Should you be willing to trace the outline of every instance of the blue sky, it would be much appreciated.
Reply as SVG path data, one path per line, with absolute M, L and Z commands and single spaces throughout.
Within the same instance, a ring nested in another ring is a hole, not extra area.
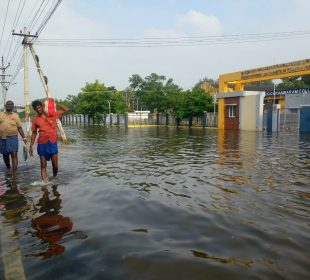
M 41 34 L 39 39 L 98 38 L 102 39 L 121 38 L 135 39 L 140 38 L 179 38 L 185 36 L 214 36 L 289 32 L 310 30 L 310 1 L 304 0 L 182 0 L 63 0 Z M 108 86 L 114 86 L 121 91 L 129 85 L 128 80 L 133 73 L 145 77 L 153 72 L 173 79 L 176 84 L 186 89 L 190 88 L 205 77 L 217 79 L 220 74 L 310 58 L 309 46 L 310 35 L 302 37 L 285 40 L 274 40 L 259 42 L 229 43 L 182 47 L 122 48 L 52 47 L 40 45 L 34 45 L 41 61 L 42 67 L 49 79 L 49 85 L 54 96 L 58 98 L 64 98 L 69 94 L 77 94 L 86 82 L 93 82 L 97 79 Z M 30 68 L 30 85 L 31 99 L 45 97 L 33 64 Z M 17 85 L 11 87 L 8 94 L 17 103 L 23 103 L 23 76 L 22 71 L 16 78 Z M 9 40 L 10 24 L 14 18 L 19 0 L 12 0 L 0 50 L 0 55 L 2 55 L 5 40 Z M 8 0 L 0 0 L 0 33 L 2 28 Z M 26 0 L 24 15 L 27 11 L 35 0 Z M 17 28 L 23 28 L 23 13 Z

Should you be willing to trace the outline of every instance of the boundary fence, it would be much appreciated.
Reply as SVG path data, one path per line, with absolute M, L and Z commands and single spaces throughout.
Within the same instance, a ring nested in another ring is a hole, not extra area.
M 201 127 L 217 127 L 217 113 L 209 113 L 207 112 L 200 116 L 183 119 L 179 119 L 170 114 L 146 114 L 138 113 L 134 116 L 131 114 L 103 114 L 100 119 L 94 119 L 87 115 L 75 114 L 69 114 L 63 115 L 61 120 L 65 124 L 75 124 L 92 125 L 96 124 L 107 125 L 122 125 L 126 126 L 147 125 L 155 125 L 178 126 Z
M 134 117 L 132 113 L 126 114 L 103 114 L 100 119 L 96 120 L 87 115 L 73 114 L 67 114 L 62 116 L 62 122 L 65 124 L 73 124 L 77 125 L 81 124 L 86 125 L 93 125 L 97 124 L 111 126 L 115 125 L 134 126 L 150 125 L 173 126 L 205 127 L 217 127 L 217 113 L 206 112 L 201 116 L 183 119 L 179 119 L 170 114 L 149 114 L 135 113 Z M 279 124 L 278 122 L 279 131 L 299 131 L 300 109 L 285 109 L 279 111 Z M 266 109 L 263 113 L 263 129 L 267 130 L 267 112 Z
M 279 131 L 289 131 L 287 130 L 294 131 L 299 131 L 300 108 L 295 108 L 293 109 L 283 109 L 279 111 L 279 115 L 278 124 Z M 263 129 L 267 131 L 267 110 L 265 110 L 263 114 Z

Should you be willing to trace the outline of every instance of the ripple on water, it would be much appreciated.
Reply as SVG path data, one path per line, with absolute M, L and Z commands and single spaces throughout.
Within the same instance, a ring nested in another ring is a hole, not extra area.
M 78 140 L 70 145 L 60 144 L 60 170 L 57 184 L 44 186 L 31 184 L 40 178 L 38 159 L 20 164 L 18 179 L 15 183 L 7 182 L 1 186 L 0 198 L 1 223 L 13 226 L 23 257 L 28 279 L 145 279 L 306 279 L 309 275 L 309 202 L 309 141 L 294 134 L 273 135 L 269 136 L 262 133 L 244 133 L 198 130 L 157 128 L 125 129 L 113 127 L 89 126 L 67 127 L 68 136 Z M 34 226 L 42 219 L 68 222 L 67 227 L 53 224 L 46 227 L 47 231 Z M 45 254 L 49 249 L 54 255 Z M 0 264 L 0 274 L 4 270 Z

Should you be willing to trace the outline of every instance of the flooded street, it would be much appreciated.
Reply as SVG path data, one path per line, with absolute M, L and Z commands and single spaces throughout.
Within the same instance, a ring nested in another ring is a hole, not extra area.
M 67 145 L 59 143 L 59 179 L 43 187 L 40 184 L 40 169 L 38 156 L 23 162 L 21 149 L 19 153 L 19 168 L 16 182 L 5 181 L 0 187 L 0 246 L 1 252 L 0 279 L 7 279 L 14 274 L 16 279 L 132 279 L 185 279 L 308 279 L 310 275 L 310 238 L 309 234 L 310 218 L 310 136 L 301 136 L 295 133 L 272 134 L 249 132 L 227 132 L 208 129 L 169 128 L 163 127 L 135 128 L 90 126 L 71 126 L 65 128 L 68 136 L 77 142 Z M 2 179 L 8 175 L 2 162 L 0 170 Z M 47 174 L 52 175 L 50 162 Z

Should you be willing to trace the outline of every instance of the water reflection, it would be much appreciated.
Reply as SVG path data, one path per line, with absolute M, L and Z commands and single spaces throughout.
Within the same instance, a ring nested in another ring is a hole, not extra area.
M 226 258 L 222 258 L 215 256 L 208 255 L 207 253 L 198 251 L 192 250 L 193 255 L 196 257 L 206 259 L 213 260 L 220 263 L 227 264 L 232 264 L 240 266 L 249 267 L 251 267 L 253 263 L 253 261 L 247 260 L 243 260 L 237 259 L 233 257 Z
M 42 196 L 39 200 L 37 204 L 39 212 L 39 213 L 43 213 L 46 215 L 57 215 L 59 212 L 61 208 L 61 204 L 62 200 L 60 198 L 60 194 L 57 189 L 58 185 L 54 185 L 51 187 L 51 191 L 49 191 L 47 187 L 42 187 L 41 192 L 42 190 Z
M 10 224 L 17 224 L 23 220 L 24 219 L 24 215 L 26 211 L 30 209 L 30 207 L 27 202 L 27 200 L 25 196 L 19 189 L 16 182 L 11 182 L 4 186 L 5 185 L 0 186 L 0 209 L 4 210 L 3 211 L 2 214 L 5 218 L 5 222 L 9 223 Z
M 72 145 L 60 145 L 60 176 L 63 183 L 40 190 L 23 181 L 16 189 L 12 186 L 0 188 L 2 213 L 12 206 L 12 196 L 4 198 L 8 190 L 20 203 L 15 203 L 16 211 L 14 215 L 6 214 L 12 224 L 32 232 L 24 236 L 18 235 L 24 256 L 37 256 L 24 258 L 27 275 L 31 280 L 44 279 L 182 279 L 308 279 L 309 272 L 308 242 L 310 198 L 308 187 L 309 183 L 309 140 L 296 134 L 269 135 L 258 133 L 229 132 L 204 129 L 159 128 L 133 129 L 73 126 L 65 131 L 78 140 Z M 28 178 L 28 167 L 21 165 L 20 174 Z M 90 237 L 82 241 L 77 239 L 86 238 L 85 231 Z M 3 222 L 8 220 L 2 214 Z
M 218 152 L 218 163 L 222 165 L 226 165 L 231 166 L 235 168 L 241 168 L 243 164 L 243 162 L 239 160 L 240 156 L 239 145 L 239 133 L 241 132 L 234 130 L 218 130 L 218 144 L 217 148 Z
M 61 203 L 60 194 L 57 190 L 57 185 L 53 185 L 50 191 L 47 187 L 42 187 L 42 196 L 39 200 L 36 206 L 39 213 L 44 213 L 37 217 L 32 219 L 31 228 L 32 226 L 32 235 L 42 240 L 42 243 L 46 245 L 42 252 L 36 253 L 28 254 L 28 256 L 42 256 L 44 259 L 63 254 L 65 251 L 65 246 L 61 243 L 62 239 L 71 234 L 71 232 L 73 225 L 69 217 L 65 217 L 59 214 L 61 207 Z

